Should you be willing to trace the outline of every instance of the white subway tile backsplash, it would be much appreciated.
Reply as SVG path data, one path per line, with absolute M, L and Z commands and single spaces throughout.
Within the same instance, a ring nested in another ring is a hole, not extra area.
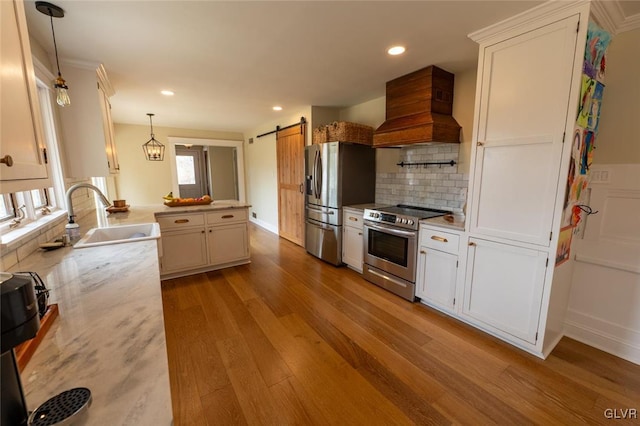
M 376 202 L 382 204 L 407 204 L 425 207 L 448 209 L 462 208 L 466 200 L 466 189 L 468 185 L 468 174 L 458 172 L 457 166 L 441 165 L 437 166 L 406 166 L 402 168 L 398 167 L 397 173 L 378 173 L 376 177 Z M 399 162 L 449 161 L 458 159 L 459 145 L 455 144 L 445 144 L 441 145 L 417 145 L 400 149 Z

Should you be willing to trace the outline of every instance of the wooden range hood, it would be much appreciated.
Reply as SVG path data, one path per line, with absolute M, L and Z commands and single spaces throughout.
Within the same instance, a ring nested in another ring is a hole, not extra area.
M 435 66 L 430 66 L 400 77 L 386 83 L 386 121 L 376 129 L 373 138 L 373 147 L 398 146 L 419 143 L 440 142 L 459 143 L 461 127 L 452 116 L 454 75 Z

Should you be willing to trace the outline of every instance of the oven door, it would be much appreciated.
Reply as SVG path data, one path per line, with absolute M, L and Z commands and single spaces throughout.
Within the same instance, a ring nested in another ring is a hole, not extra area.
M 417 231 L 407 230 L 403 230 L 385 225 L 364 220 L 364 244 L 365 254 L 364 263 L 372 266 L 410 282 L 415 284 L 416 272 Z

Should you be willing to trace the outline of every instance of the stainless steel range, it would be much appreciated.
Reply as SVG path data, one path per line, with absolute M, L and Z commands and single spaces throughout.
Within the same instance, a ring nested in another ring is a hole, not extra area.
M 376 209 L 364 209 L 364 277 L 371 282 L 392 292 L 410 301 L 414 301 L 415 297 L 416 263 L 418 246 L 418 229 L 420 220 L 445 215 L 450 211 L 425 208 L 405 205 L 400 205 Z

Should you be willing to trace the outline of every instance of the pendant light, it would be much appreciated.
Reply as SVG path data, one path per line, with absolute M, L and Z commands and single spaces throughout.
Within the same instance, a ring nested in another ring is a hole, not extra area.
M 150 123 L 150 131 L 151 139 L 142 145 L 147 160 L 152 161 L 163 161 L 164 157 L 165 146 L 155 139 L 153 131 L 152 118 L 155 115 L 151 113 L 146 113 L 149 117 Z
M 68 92 L 68 87 L 65 81 L 62 77 L 60 70 L 57 47 L 53 23 L 53 17 L 60 18 L 64 17 L 64 12 L 62 8 L 50 3 L 42 1 L 36 1 L 36 9 L 40 12 L 50 17 L 51 27 L 53 38 L 56 62 L 58 74 L 54 85 L 56 92 L 56 102 L 62 107 L 67 106 L 71 104 L 70 98 Z

